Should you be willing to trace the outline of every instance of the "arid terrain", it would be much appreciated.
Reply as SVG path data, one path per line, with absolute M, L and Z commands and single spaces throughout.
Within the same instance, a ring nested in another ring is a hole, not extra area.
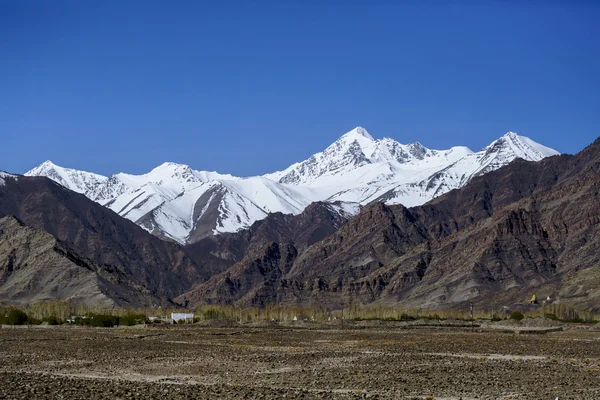
M 157 398 L 180 399 L 252 398 L 261 399 L 299 398 L 460 399 L 600 399 L 600 328 L 592 326 L 567 327 L 564 331 L 541 334 L 528 334 L 464 327 L 411 327 L 388 323 L 342 325 L 338 323 L 315 325 L 307 323 L 285 326 L 265 324 L 261 326 L 167 326 L 138 328 L 26 327 L 0 329 L 0 399 L 138 399 Z

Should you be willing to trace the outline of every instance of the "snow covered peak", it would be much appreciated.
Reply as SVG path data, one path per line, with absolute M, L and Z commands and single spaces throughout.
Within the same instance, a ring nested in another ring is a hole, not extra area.
M 51 160 L 47 160 L 45 161 L 36 168 L 50 168 L 58 166 L 51 161 Z
M 166 178 L 179 177 L 186 178 L 193 175 L 193 169 L 187 165 L 170 162 L 164 162 L 164 163 L 153 169 L 148 173 L 143 175 L 150 177 L 154 179 L 161 180 Z
M 153 234 L 183 243 L 190 243 L 208 235 L 241 229 L 273 212 L 300 214 L 311 202 L 326 201 L 338 212 L 350 215 L 356 213 L 360 206 L 375 201 L 412 206 L 422 204 L 450 190 L 464 186 L 474 177 L 502 167 L 517 158 L 534 161 L 559 153 L 513 132 L 507 133 L 476 153 L 463 146 L 442 150 L 429 149 L 417 141 L 407 144 L 400 143 L 391 138 L 375 139 L 364 128 L 359 126 L 344 134 L 322 151 L 281 171 L 265 175 L 245 178 L 205 171 L 197 171 L 184 164 L 165 162 L 145 174 L 137 175 L 121 173 L 108 177 L 61 167 L 47 161 L 25 174 L 45 176 L 72 190 L 79 192 L 136 223 Z M 0 186 L 7 176 L 0 173 Z
M 341 186 L 363 183 L 367 184 L 376 180 L 389 180 L 404 167 L 412 169 L 417 168 L 423 162 L 422 168 L 428 169 L 440 165 L 446 165 L 471 152 L 465 148 L 456 148 L 444 151 L 431 150 L 416 142 L 406 145 L 400 143 L 390 138 L 374 139 L 363 127 L 357 127 L 343 135 L 323 151 L 315 154 L 306 160 L 295 164 L 282 171 L 265 175 L 268 178 L 284 184 L 297 185 L 307 185 L 313 187 L 321 187 L 326 186 L 332 189 L 341 184 L 340 179 L 349 180 Z
M 328 157 L 345 157 L 350 164 L 359 164 L 364 161 L 366 161 L 368 157 L 374 150 L 377 142 L 367 131 L 367 130 L 359 126 L 341 136 L 338 140 L 326 148 L 322 154 Z
M 528 161 L 537 161 L 550 156 L 557 155 L 560 153 L 555 150 L 542 145 L 534 141 L 527 137 L 519 135 L 514 132 L 509 132 L 499 138 L 483 149 L 487 156 L 496 156 L 514 158 L 521 158 Z
M 40 173 L 45 171 L 49 171 L 55 168 L 62 168 L 60 167 L 59 167 L 51 161 L 47 160 L 43 162 L 43 163 L 29 171 L 24 174 L 34 176 L 40 175 Z
M 104 183 L 108 178 L 104 176 L 89 172 L 76 170 L 74 169 L 61 167 L 48 160 L 24 174 L 27 176 L 45 176 L 68 188 L 76 192 L 88 195 L 89 192 L 94 190 L 99 185 Z
M 371 156 L 374 152 L 378 143 L 363 127 L 357 127 L 343 135 L 323 151 L 315 154 L 306 160 L 292 165 L 285 170 L 265 175 L 266 178 L 285 184 L 307 184 L 324 175 L 331 176 L 339 176 L 349 171 L 371 163 Z
M 519 141 L 529 147 L 529 149 L 534 150 L 538 155 L 542 155 L 539 159 L 561 154 L 559 152 L 553 149 L 540 144 L 527 137 L 519 135 L 513 132 L 509 132 L 504 136 L 510 135 L 514 142 L 518 139 Z
M 159 166 L 154 168 L 153 171 L 156 170 L 169 169 L 173 170 L 190 168 L 190 167 L 184 164 L 177 163 L 173 162 L 165 162 L 160 165 Z
M 342 138 L 346 137 L 347 138 L 351 138 L 360 137 L 373 141 L 375 140 L 369 133 L 366 129 L 360 126 L 358 126 L 350 131 L 343 135 Z

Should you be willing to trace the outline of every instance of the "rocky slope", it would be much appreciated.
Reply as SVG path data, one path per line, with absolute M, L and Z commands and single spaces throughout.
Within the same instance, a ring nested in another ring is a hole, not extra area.
M 288 240 L 303 248 L 321 240 L 334 232 L 348 220 L 339 203 L 314 203 L 298 215 L 275 213 L 255 223 L 248 229 L 238 233 L 207 237 L 185 248 L 171 242 L 160 240 L 128 220 L 82 195 L 71 191 L 46 178 L 19 176 L 2 173 L 0 188 L 0 223 L 0 302 L 23 303 L 47 299 L 54 300 L 71 298 L 75 301 L 106 305 L 153 306 L 173 304 L 171 300 L 243 258 L 245 254 L 268 240 Z
M 204 280 L 228 264 L 213 260 L 208 254 L 196 262 L 177 244 L 164 241 L 151 235 L 130 221 L 88 199 L 84 195 L 73 192 L 46 178 L 40 177 L 13 176 L 4 178 L 4 182 L 0 187 L 0 217 L 15 216 L 27 226 L 47 232 L 90 263 L 105 270 L 117 271 L 140 288 L 165 302 L 181 294 L 193 284 Z M 0 244 L 8 240 L 8 235 L 0 235 Z M 45 264 L 34 264 L 35 268 L 44 269 Z M 124 298 L 134 298 L 133 293 Z
M 510 132 L 475 154 L 466 147 L 454 147 L 448 150 L 431 150 L 417 142 L 405 145 L 388 138 L 376 140 L 364 128 L 358 127 L 340 137 L 323 151 L 282 171 L 257 177 L 242 178 L 205 171 L 196 171 L 186 165 L 165 163 L 143 175 L 118 174 L 108 177 L 61 167 L 48 161 L 26 173 L 30 176 L 45 176 L 111 209 L 157 236 L 184 244 L 191 243 L 216 234 L 239 231 L 275 212 L 298 215 L 310 204 L 317 201 L 342 202 L 337 209 L 345 216 L 355 213 L 359 205 L 364 205 L 377 201 L 408 206 L 420 205 L 454 188 L 462 187 L 474 177 L 501 167 L 518 158 L 535 161 L 558 153 L 527 138 Z
M 340 203 L 317 202 L 310 205 L 301 213 L 297 215 L 278 213 L 272 213 L 264 219 L 256 222 L 250 228 L 234 233 L 225 233 L 220 235 L 207 237 L 185 247 L 188 253 L 201 259 L 208 254 L 215 257 L 219 260 L 225 260 L 232 264 L 241 260 L 247 253 L 263 247 L 265 243 L 273 241 L 278 242 L 289 242 L 299 249 L 305 248 L 324 239 L 335 232 L 352 217 L 339 212 Z
M 299 249 L 288 240 L 264 242 L 246 253 L 244 258 L 227 270 L 198 285 L 185 296 L 196 304 L 206 302 L 260 304 L 271 302 L 315 305 L 332 308 L 355 302 L 399 302 L 407 307 L 461 307 L 469 300 L 474 300 L 478 306 L 494 310 L 516 302 L 523 302 L 534 292 L 540 297 L 550 296 L 558 301 L 597 310 L 600 293 L 600 139 L 575 156 L 552 157 L 536 163 L 517 159 L 503 168 L 474 178 L 462 189 L 452 191 L 422 206 L 410 208 L 399 205 L 371 204 L 336 232 L 304 249 Z
M 116 213 L 43 177 L 0 175 L 0 215 L 4 229 L 0 235 L 0 299 L 24 302 L 67 295 L 91 301 L 144 305 L 175 301 L 192 305 L 205 303 L 266 305 L 272 303 L 310 305 L 325 308 L 337 308 L 355 302 L 400 304 L 404 307 L 463 307 L 471 299 L 480 307 L 499 311 L 502 306 L 524 301 L 534 292 L 540 297 L 591 309 L 598 309 L 600 281 L 600 139 L 575 156 L 561 155 L 532 163 L 518 158 L 505 167 L 472 178 L 464 187 L 449 192 L 421 206 L 410 208 L 376 202 L 347 213 L 348 203 L 321 202 L 310 205 L 297 215 L 274 213 L 239 232 L 204 237 L 185 247 L 157 238 Z
M 12 304 L 27 304 L 33 302 L 46 300 L 69 299 L 73 304 L 81 302 L 108 307 L 147 304 L 162 305 L 163 301 L 155 296 L 146 288 L 138 284 L 120 271 L 109 266 L 96 264 L 91 260 L 82 256 L 65 244 L 46 232 L 28 227 L 12 215 L 0 219 L 0 301 Z

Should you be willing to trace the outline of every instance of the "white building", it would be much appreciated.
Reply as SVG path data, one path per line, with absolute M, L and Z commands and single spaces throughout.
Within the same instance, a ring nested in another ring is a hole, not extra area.
M 177 323 L 181 320 L 185 321 L 185 323 L 193 323 L 194 318 L 194 314 L 192 313 L 172 313 L 171 316 L 173 323 Z

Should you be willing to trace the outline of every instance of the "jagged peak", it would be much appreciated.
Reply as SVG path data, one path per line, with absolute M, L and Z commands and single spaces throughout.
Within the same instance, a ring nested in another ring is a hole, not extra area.
M 35 167 L 25 173 L 26 176 L 33 174 L 39 174 L 40 172 L 55 168 L 61 168 L 50 160 L 47 160 Z
M 52 170 L 57 173 L 70 173 L 85 174 L 93 176 L 100 178 L 106 178 L 103 176 L 92 172 L 71 168 L 63 167 L 54 163 L 50 160 L 46 160 L 41 164 L 27 172 L 23 175 L 28 176 L 39 175 Z
M 153 170 L 160 169 L 165 169 L 170 168 L 168 169 L 183 168 L 191 168 L 187 165 L 174 162 L 170 162 L 166 161 L 168 162 L 164 162 L 158 166 L 153 169 Z
M 179 173 L 183 172 L 192 173 L 192 168 L 185 164 L 181 164 L 173 162 L 164 162 L 156 167 L 151 170 L 151 171 L 143 175 L 149 176 L 153 176 L 159 174 L 164 174 Z
M 47 160 L 38 166 L 41 167 L 53 167 L 58 166 L 50 160 Z
M 357 126 L 357 127 L 348 132 L 342 136 L 342 138 L 347 137 L 355 137 L 357 136 L 365 138 L 371 141 L 375 140 L 369 133 L 366 129 L 360 126 Z
M 420 142 L 416 141 L 414 142 L 409 144 L 408 146 L 412 148 L 419 149 L 426 149 Z
M 518 133 L 511 131 L 509 131 L 503 135 L 503 137 L 508 138 L 518 138 L 521 136 L 517 134 Z
M 484 148 L 484 151 L 488 154 L 503 152 L 508 152 L 512 153 L 516 156 L 531 161 L 538 161 L 545 157 L 561 154 L 558 151 L 540 144 L 529 138 L 518 134 L 514 132 L 510 131 L 494 141 Z

